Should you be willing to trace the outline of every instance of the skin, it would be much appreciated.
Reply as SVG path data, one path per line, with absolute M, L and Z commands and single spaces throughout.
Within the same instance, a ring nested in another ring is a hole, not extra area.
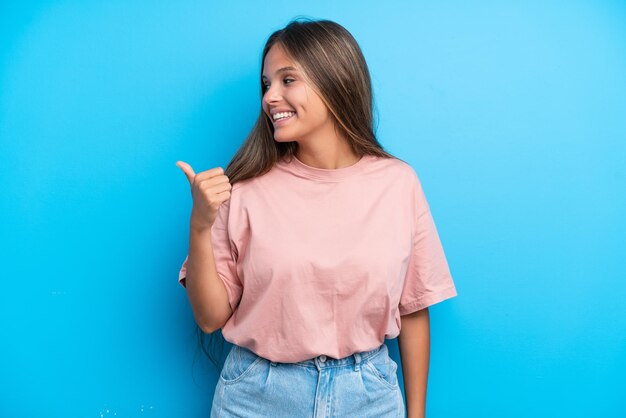
M 288 58 L 279 44 L 272 46 L 265 58 L 263 78 L 265 89 L 262 102 L 263 111 L 271 118 L 270 109 L 277 108 L 281 109 L 285 108 L 297 112 L 292 118 L 282 125 L 278 125 L 274 122 L 274 139 L 279 142 L 287 142 L 294 141 L 298 142 L 298 150 L 295 156 L 303 163 L 313 167 L 327 169 L 336 169 L 350 166 L 359 161 L 359 157 L 353 153 L 346 139 L 338 134 L 331 116 L 322 100 L 315 90 L 305 82 L 298 64 Z M 295 67 L 297 71 L 277 72 L 281 68 L 290 66 Z
M 407 418 L 425 418 L 426 397 L 430 352 L 430 324 L 428 307 L 411 314 L 401 316 L 401 328 L 398 342 L 401 360 L 406 398 Z
M 274 124 L 274 139 L 279 142 L 298 141 L 298 150 L 295 156 L 303 163 L 313 167 L 328 169 L 336 169 L 350 166 L 359 161 L 359 157 L 352 152 L 347 140 L 337 132 L 331 116 L 317 92 L 306 83 L 299 65 L 288 58 L 280 45 L 276 44 L 268 51 L 264 61 L 263 81 L 265 88 L 262 102 L 263 110 L 271 119 L 270 108 L 289 109 L 297 113 L 283 125 Z M 428 308 L 412 313 L 401 317 L 401 332 L 398 338 L 403 372 L 407 406 L 407 418 L 425 418 L 425 404 L 429 357 L 429 323 Z M 284 72 L 277 72 L 284 67 L 294 67 L 297 69 Z

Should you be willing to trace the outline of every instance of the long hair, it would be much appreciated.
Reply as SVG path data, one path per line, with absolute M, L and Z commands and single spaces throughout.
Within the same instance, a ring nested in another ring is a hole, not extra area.
M 352 35 L 341 25 L 329 20 L 315 20 L 305 17 L 293 18 L 284 28 L 272 33 L 266 41 L 261 59 L 261 76 L 263 72 L 264 60 L 271 47 L 278 44 L 292 61 L 299 64 L 306 82 L 319 96 L 328 109 L 337 131 L 348 141 L 353 151 L 357 156 L 372 155 L 388 158 L 398 158 L 386 152 L 376 138 L 373 117 L 373 97 L 370 74 L 360 47 Z M 264 82 L 259 75 L 261 106 L 256 123 L 244 142 L 228 164 L 224 174 L 228 177 L 231 184 L 261 175 L 270 170 L 276 162 L 285 157 L 292 158 L 298 148 L 298 141 L 280 142 L 274 140 L 274 130 L 272 122 L 262 108 L 262 101 L 264 93 Z M 205 333 L 198 327 L 199 342 L 204 352 L 218 369 L 218 361 L 212 356 L 211 347 L 219 347 L 221 357 L 224 340 L 220 330 L 209 334 L 208 349 L 204 344 Z

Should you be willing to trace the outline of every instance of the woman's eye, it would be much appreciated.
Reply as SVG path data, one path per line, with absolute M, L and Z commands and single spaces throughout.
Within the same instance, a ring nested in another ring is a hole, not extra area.
M 265 84 L 263 85 L 264 91 L 266 91 L 269 86 L 269 84 Z M 284 81 L 295 81 L 294 79 L 290 78 L 285 78 Z

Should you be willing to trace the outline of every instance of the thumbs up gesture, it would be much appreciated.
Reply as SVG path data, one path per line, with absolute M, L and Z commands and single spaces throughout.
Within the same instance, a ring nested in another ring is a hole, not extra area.
M 177 161 L 176 164 L 184 172 L 188 179 L 191 189 L 193 204 L 190 225 L 191 229 L 201 230 L 210 229 L 214 222 L 219 208 L 222 203 L 230 199 L 230 192 L 232 188 L 228 178 L 221 167 L 216 167 L 196 174 L 190 165 L 182 161 Z

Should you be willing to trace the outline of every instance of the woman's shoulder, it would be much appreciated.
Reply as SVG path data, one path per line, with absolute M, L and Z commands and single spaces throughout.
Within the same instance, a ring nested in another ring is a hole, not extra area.
M 411 164 L 397 157 L 379 157 L 377 156 L 373 158 L 373 165 L 382 172 L 397 179 L 403 179 L 409 181 L 414 181 L 417 177 L 417 173 Z
M 237 200 L 249 190 L 254 187 L 254 183 L 256 182 L 256 178 L 247 178 L 249 179 L 239 180 L 232 184 L 231 191 L 231 198 Z
M 271 180 L 273 169 L 270 169 L 269 171 L 261 175 L 256 176 L 236 181 L 232 186 L 231 191 L 231 199 L 232 199 L 239 203 L 243 196 L 253 196 L 268 186 L 273 180 Z

